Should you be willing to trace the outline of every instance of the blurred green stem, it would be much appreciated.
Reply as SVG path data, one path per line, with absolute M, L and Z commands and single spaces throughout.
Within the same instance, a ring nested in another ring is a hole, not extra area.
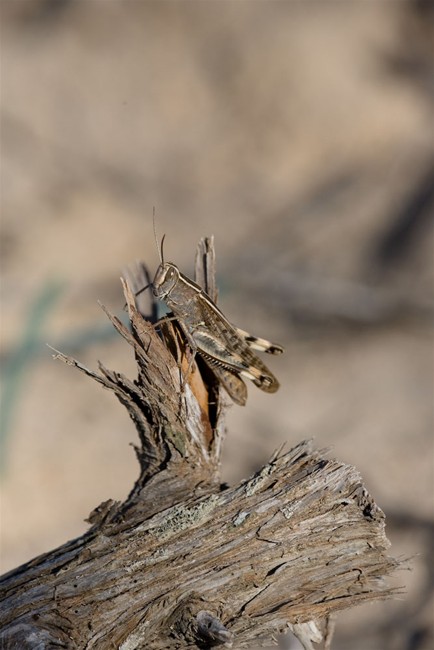
M 35 298 L 28 311 L 21 340 L 14 352 L 3 366 L 3 378 L 1 390 L 0 429 L 0 473 L 4 473 L 6 466 L 6 452 L 7 440 L 10 433 L 14 415 L 24 384 L 26 368 L 34 356 L 36 351 L 42 345 L 41 334 L 49 315 L 63 291 L 63 284 L 58 282 L 50 281 L 40 291 Z

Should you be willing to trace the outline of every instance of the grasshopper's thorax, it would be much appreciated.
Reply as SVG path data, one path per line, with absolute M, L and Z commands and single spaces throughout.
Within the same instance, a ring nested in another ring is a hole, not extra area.
M 180 273 L 175 264 L 168 262 L 166 263 L 162 263 L 158 268 L 153 283 L 153 292 L 156 297 L 164 300 L 171 292 L 178 282 Z

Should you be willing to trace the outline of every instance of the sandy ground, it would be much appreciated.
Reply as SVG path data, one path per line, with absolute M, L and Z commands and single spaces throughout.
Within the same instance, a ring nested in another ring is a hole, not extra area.
M 115 399 L 71 369 L 53 361 L 47 342 L 94 368 L 99 358 L 109 367 L 135 375 L 128 349 L 112 332 L 96 300 L 121 314 L 120 275 L 126 266 L 141 258 L 154 269 L 158 260 L 152 232 L 152 208 L 156 206 L 158 230 L 166 233 L 166 254 L 189 274 L 198 237 L 215 234 L 221 308 L 239 326 L 282 343 L 288 352 L 271 364 L 283 387 L 274 397 L 249 386 L 249 404 L 230 410 L 222 479 L 233 482 L 255 471 L 279 445 L 314 437 L 319 447 L 332 447 L 332 455 L 357 467 L 387 517 L 392 555 L 410 557 L 411 571 L 401 571 L 394 582 L 406 589 L 402 599 L 345 613 L 339 616 L 334 649 L 417 650 L 433 646 L 433 468 L 432 227 L 434 186 L 432 4 L 425 2 L 294 2 L 254 1 L 162 2 L 99 0 L 3 0 L 1 36 L 2 161 L 1 276 L 2 445 L 1 558 L 3 572 L 85 531 L 85 516 L 103 499 L 124 499 L 139 471 L 132 448 L 135 429 Z M 281 647 L 297 647 L 287 638 Z

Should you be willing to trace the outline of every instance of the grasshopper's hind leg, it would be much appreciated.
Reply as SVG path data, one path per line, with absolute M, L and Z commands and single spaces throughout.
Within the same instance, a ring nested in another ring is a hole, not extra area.
M 248 346 L 252 349 L 270 354 L 280 354 L 284 352 L 284 348 L 280 345 L 258 337 L 254 336 L 247 332 L 239 328 L 236 328 L 238 333 Z

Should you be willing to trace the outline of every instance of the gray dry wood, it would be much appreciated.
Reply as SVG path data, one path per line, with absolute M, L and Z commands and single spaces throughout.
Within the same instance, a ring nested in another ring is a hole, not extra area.
M 168 322 L 162 327 L 162 338 L 136 308 L 131 288 L 124 281 L 131 331 L 109 314 L 114 325 L 134 350 L 139 373 L 135 382 L 100 365 L 96 374 L 65 355 L 56 355 L 113 391 L 128 411 L 137 428 L 140 444 L 136 449 L 142 473 L 125 503 L 106 501 L 89 515 L 91 527 L 85 535 L 41 556 L 3 576 L 0 582 L 1 649 L 87 648 L 132 650 L 173 648 L 246 647 L 268 641 L 278 632 L 290 628 L 304 638 L 311 622 L 364 601 L 388 597 L 392 592 L 385 580 L 398 564 L 385 553 L 389 545 L 384 530 L 384 515 L 367 492 L 355 468 L 330 459 L 308 441 L 275 455 L 255 476 L 237 486 L 225 489 L 219 482 L 219 464 L 227 398 L 209 372 L 195 364 L 189 382 L 180 389 L 180 370 L 188 367 L 184 344 L 174 323 Z M 201 241 L 196 270 L 205 286 L 214 287 L 213 249 L 211 240 Z

